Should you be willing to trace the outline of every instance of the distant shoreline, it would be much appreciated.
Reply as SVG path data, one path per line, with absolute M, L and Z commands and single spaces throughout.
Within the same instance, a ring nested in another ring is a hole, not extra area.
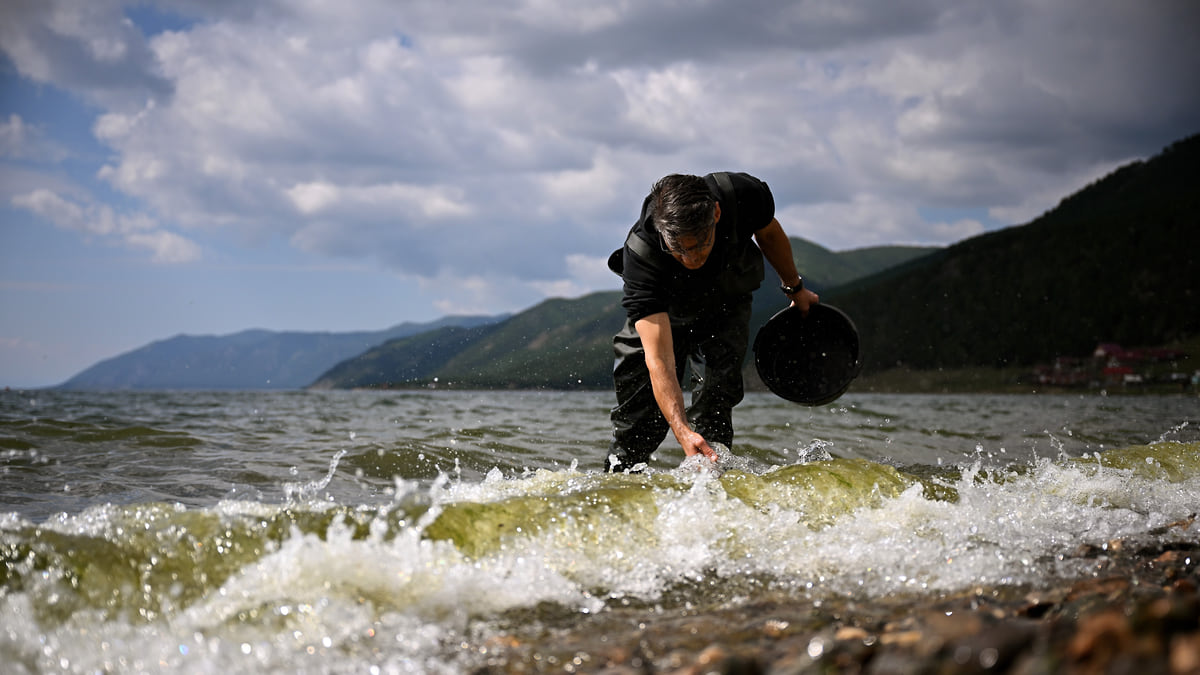
M 1200 390 L 1190 384 L 1153 383 L 1110 387 L 1080 386 L 1076 387 L 1050 386 L 1029 382 L 1030 368 L 973 368 L 933 370 L 896 369 L 860 376 L 850 386 L 845 394 L 1000 394 L 1029 395 L 1042 394 L 1096 396 L 1200 396 Z M 562 387 L 485 387 L 472 384 L 460 386 L 452 382 L 440 382 L 435 385 L 414 382 L 396 386 L 347 388 L 341 389 L 322 387 L 280 388 L 223 388 L 207 389 L 173 388 L 69 389 L 59 385 L 24 387 L 4 387 L 3 391 L 9 393 L 48 391 L 66 391 L 181 392 L 254 392 L 337 391 L 477 391 L 486 392 L 539 391 L 555 392 L 586 391 L 599 392 L 610 391 L 609 387 L 592 386 Z M 754 372 L 746 375 L 745 388 L 747 392 L 770 393 Z
M 1071 394 L 1100 396 L 1113 395 L 1200 395 L 1199 391 L 1189 383 L 1185 385 L 1164 383 L 1106 386 L 1079 386 L 1073 387 L 1046 385 L 1027 381 L 1032 377 L 1029 367 L 996 369 L 972 368 L 937 370 L 915 370 L 899 368 L 861 376 L 851 386 L 848 393 L 926 394 L 930 393 L 995 394 Z

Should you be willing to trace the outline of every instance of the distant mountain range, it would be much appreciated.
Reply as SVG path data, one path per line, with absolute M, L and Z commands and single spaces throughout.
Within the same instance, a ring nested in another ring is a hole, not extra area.
M 197 336 L 181 335 L 152 343 L 138 349 L 100 362 L 68 380 L 60 388 L 81 390 L 248 389 L 293 389 L 306 387 L 335 364 L 389 340 L 450 326 L 469 328 L 504 320 L 508 316 L 458 316 L 425 323 L 402 323 L 386 330 L 340 333 L 249 330 L 226 336 Z
M 611 365 L 610 340 L 623 321 L 617 291 L 571 300 L 551 299 L 516 315 L 447 317 L 430 323 L 404 323 L 385 330 L 344 333 L 249 331 L 220 336 L 175 336 L 95 364 L 59 387 L 80 390 L 295 389 L 314 385 L 321 388 L 340 387 L 410 386 L 438 378 L 444 383 L 475 387 L 608 387 Z M 888 247 L 836 253 L 805 240 L 792 240 L 797 257 L 806 261 L 806 282 L 819 288 L 840 284 L 934 250 L 910 247 Z M 777 291 L 766 295 L 778 305 Z
M 945 248 L 886 247 L 834 252 L 802 239 L 792 239 L 794 255 L 808 285 L 852 316 L 860 332 L 865 372 L 876 372 L 899 366 L 922 369 L 1033 364 L 1061 354 L 1085 354 L 1101 341 L 1131 345 L 1156 345 L 1200 335 L 1200 135 L 1174 143 L 1154 158 L 1129 164 L 1084 188 L 1030 223 L 984 234 Z M 175 337 L 95 365 L 62 386 L 87 389 L 444 387 L 467 388 L 606 388 L 611 386 L 611 338 L 624 321 L 617 291 L 547 301 L 509 317 L 452 317 L 429 324 L 403 324 L 387 331 L 339 334 L 250 331 L 222 337 Z M 768 270 L 768 280 L 755 295 L 753 331 L 784 305 Z M 748 386 L 756 383 L 752 367 L 747 366 Z

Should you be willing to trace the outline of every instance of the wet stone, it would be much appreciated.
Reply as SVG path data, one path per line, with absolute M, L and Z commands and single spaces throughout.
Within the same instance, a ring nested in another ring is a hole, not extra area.
M 1010 673 L 1037 675 L 1056 673 L 1200 673 L 1200 540 L 1152 548 L 1123 542 L 1103 550 L 1104 569 L 1090 577 L 1049 579 L 1040 587 L 973 588 L 945 594 L 811 600 L 781 596 L 740 606 L 670 611 L 609 610 L 596 616 L 590 629 L 573 628 L 530 636 L 518 635 L 494 643 L 486 673 L 564 672 L 562 659 L 580 652 L 591 655 L 587 666 L 570 672 L 637 673 L 801 675 L 811 673 L 909 674 Z M 531 658 L 532 653 L 559 654 L 556 668 Z

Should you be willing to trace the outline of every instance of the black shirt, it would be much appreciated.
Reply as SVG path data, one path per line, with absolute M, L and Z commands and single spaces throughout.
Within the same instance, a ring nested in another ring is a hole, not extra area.
M 646 258 L 625 245 L 622 256 L 624 291 L 622 305 L 632 322 L 656 313 L 669 312 L 673 318 L 687 319 L 696 317 L 707 308 L 716 308 L 726 303 L 747 300 L 748 294 L 758 287 L 763 277 L 762 255 L 751 237 L 774 220 L 774 199 L 767 184 L 745 173 L 729 173 L 735 195 L 724 194 L 711 173 L 704 178 L 721 206 L 721 219 L 717 222 L 714 246 L 704 265 L 696 270 L 688 270 L 662 248 L 660 235 L 654 224 L 651 199 L 644 201 L 641 216 L 631 232 L 651 244 L 640 249 L 650 255 Z

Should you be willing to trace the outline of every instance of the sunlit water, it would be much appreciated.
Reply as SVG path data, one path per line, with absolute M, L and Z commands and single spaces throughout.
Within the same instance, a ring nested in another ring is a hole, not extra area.
M 976 586 L 1030 585 L 1085 574 L 1063 553 L 1120 536 L 1183 536 L 1161 526 L 1194 513 L 1200 500 L 1200 401 L 1193 397 L 849 395 L 826 407 L 806 408 L 754 393 L 736 410 L 737 445 L 716 467 L 683 458 L 678 448 L 665 443 L 648 472 L 636 475 L 601 474 L 608 447 L 610 393 L 430 392 L 128 393 L 4 392 L 0 398 L 0 607 L 0 660 L 10 672 L 461 672 L 481 663 L 496 636 L 544 621 L 581 635 L 618 608 L 732 607 L 763 596 L 868 600 L 899 593 L 938 594 Z

